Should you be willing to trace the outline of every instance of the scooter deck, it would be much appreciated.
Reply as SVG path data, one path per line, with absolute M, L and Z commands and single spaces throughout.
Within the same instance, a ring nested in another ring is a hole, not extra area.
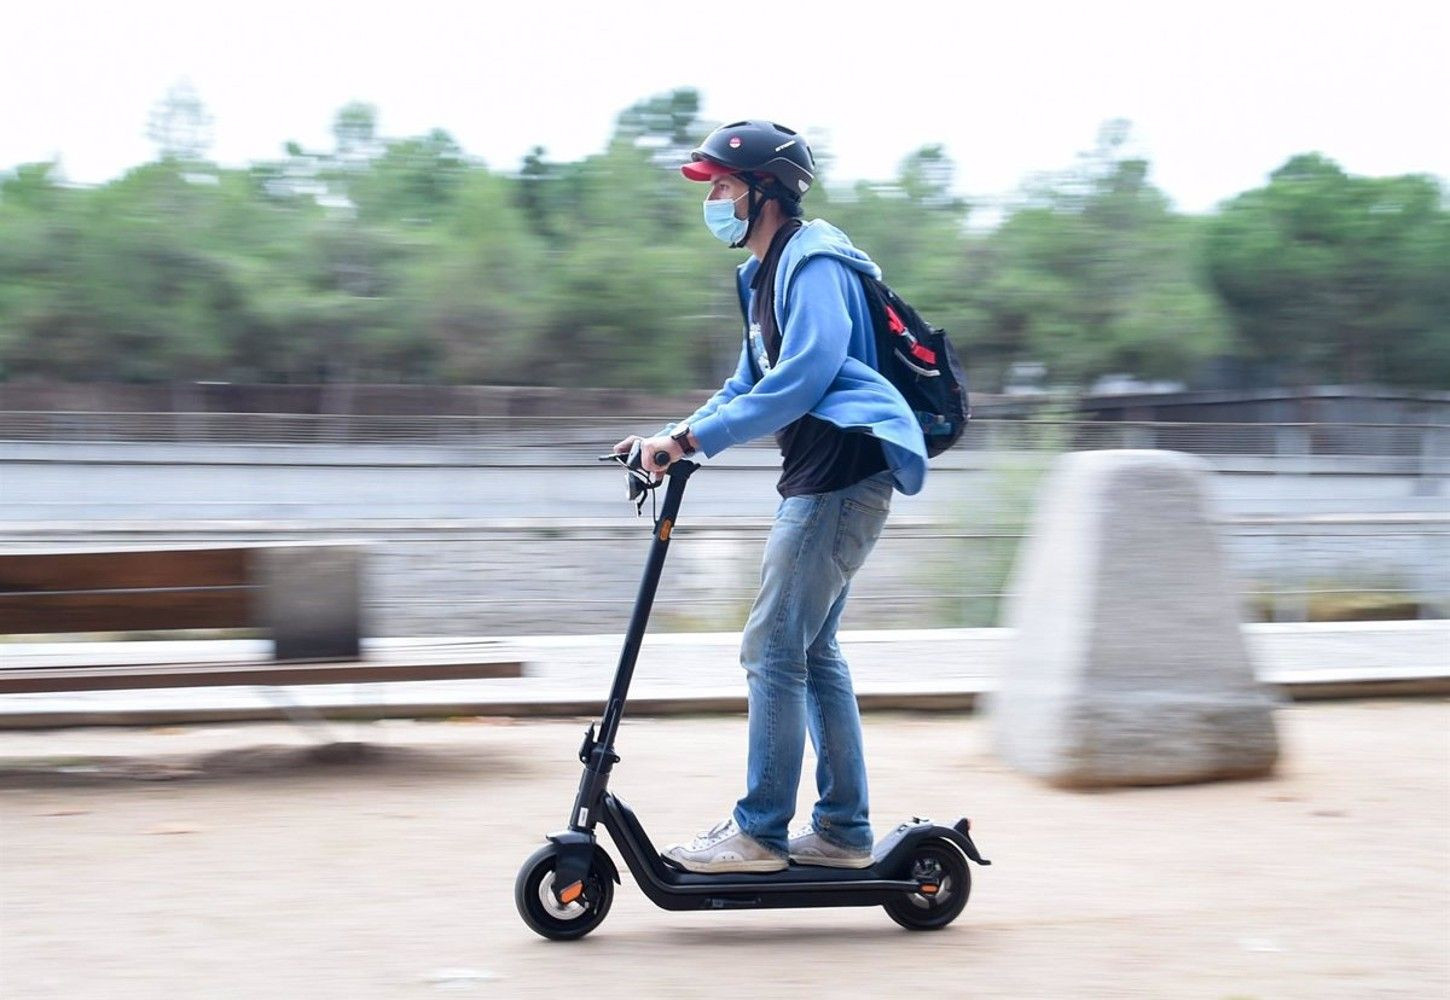
M 765 908 L 834 905 L 878 905 L 906 893 L 919 892 L 919 883 L 910 877 L 909 861 L 919 841 L 932 837 L 953 840 L 969 858 L 985 864 L 963 829 L 942 827 L 920 819 L 898 825 L 873 848 L 873 865 L 858 870 L 792 864 L 779 872 L 702 874 L 685 871 L 664 862 L 628 805 L 606 793 L 601 819 L 643 892 L 661 908 L 680 910 L 708 908 Z

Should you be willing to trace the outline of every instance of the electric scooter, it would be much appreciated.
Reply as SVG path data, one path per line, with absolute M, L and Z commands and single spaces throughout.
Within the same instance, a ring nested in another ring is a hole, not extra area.
M 895 827 L 873 847 L 871 866 L 859 870 L 793 864 L 778 873 L 697 874 L 674 867 L 658 853 L 632 809 L 607 790 L 612 769 L 620 760 L 613 745 L 686 483 L 700 465 L 681 459 L 668 468 L 665 497 L 654 523 L 653 539 L 611 691 L 597 730 L 591 722 L 577 756 L 585 766 L 567 829 L 547 836 L 548 842 L 524 861 L 515 882 L 515 902 L 525 924 L 550 940 L 580 939 L 597 927 L 609 912 L 620 871 L 596 839 L 596 826 L 602 822 L 641 890 L 655 905 L 668 910 L 718 910 L 881 905 L 893 920 L 911 930 L 932 930 L 946 927 L 964 910 L 971 889 L 968 860 L 987 866 L 969 835 L 970 822 L 963 817 L 947 828 L 916 817 Z M 660 484 L 642 466 L 638 443 L 629 455 L 601 456 L 600 461 L 617 462 L 629 471 L 629 494 L 641 513 L 646 493 Z M 665 465 L 670 457 L 659 451 L 655 465 Z

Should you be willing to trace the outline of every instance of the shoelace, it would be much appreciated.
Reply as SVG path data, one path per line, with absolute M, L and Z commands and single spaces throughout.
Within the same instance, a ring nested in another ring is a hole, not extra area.
M 727 818 L 703 833 L 697 835 L 692 845 L 693 850 L 710 846 L 715 843 L 728 838 L 733 832 L 734 823 L 733 818 Z

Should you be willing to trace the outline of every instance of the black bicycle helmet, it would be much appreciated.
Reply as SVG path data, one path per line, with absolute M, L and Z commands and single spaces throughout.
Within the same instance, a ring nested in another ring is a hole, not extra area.
M 813 184 L 815 167 L 809 146 L 804 138 L 789 128 L 764 120 L 743 120 L 716 128 L 690 155 L 692 161 L 680 167 L 682 174 L 689 180 L 707 182 L 724 175 L 739 175 L 749 188 L 747 233 L 735 247 L 744 246 L 765 202 L 772 199 L 778 200 L 786 214 L 793 217 L 801 214 L 800 200 Z
M 782 195 L 799 200 L 809 189 L 814 179 L 815 166 L 809 146 L 804 138 L 789 128 L 765 120 L 745 120 L 718 127 L 691 153 L 691 161 L 680 169 L 690 180 L 707 181 L 725 173 L 763 175 L 777 180 L 782 188 Z

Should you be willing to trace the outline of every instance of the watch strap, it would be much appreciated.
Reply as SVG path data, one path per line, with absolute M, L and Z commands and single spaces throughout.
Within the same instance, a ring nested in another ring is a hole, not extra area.
M 688 456 L 694 454 L 697 449 L 691 446 L 689 442 L 689 438 L 690 432 L 688 427 L 685 427 L 670 435 L 671 439 L 680 445 L 684 455 Z

